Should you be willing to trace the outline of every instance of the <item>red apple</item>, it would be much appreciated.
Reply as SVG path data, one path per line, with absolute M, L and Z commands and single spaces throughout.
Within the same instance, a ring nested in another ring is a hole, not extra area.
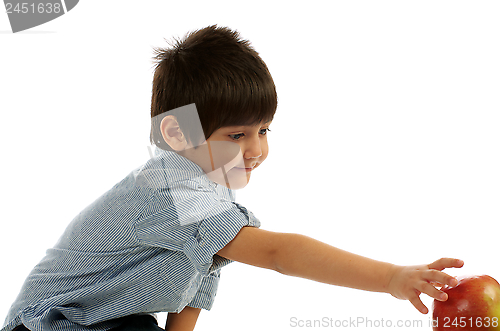
M 451 287 L 447 286 L 442 289 L 448 296 L 448 300 L 443 302 L 434 300 L 433 307 L 433 331 L 440 331 L 460 330 L 464 331 L 475 330 L 487 331 L 491 330 L 500 331 L 500 284 L 490 276 L 484 275 L 458 278 L 458 285 Z

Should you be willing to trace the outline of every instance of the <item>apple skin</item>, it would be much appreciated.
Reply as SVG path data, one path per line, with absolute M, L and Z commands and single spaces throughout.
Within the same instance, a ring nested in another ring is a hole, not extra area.
M 452 287 L 446 286 L 441 290 L 448 294 L 448 300 L 443 302 L 434 299 L 433 308 L 433 331 L 455 330 L 470 331 L 474 330 L 489 331 L 500 331 L 500 284 L 493 278 L 487 275 L 476 276 L 458 277 L 458 285 Z

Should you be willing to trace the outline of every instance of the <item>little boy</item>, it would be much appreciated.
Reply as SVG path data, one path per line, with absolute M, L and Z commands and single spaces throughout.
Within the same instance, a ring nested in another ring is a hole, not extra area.
M 446 268 L 463 266 L 463 262 L 455 259 L 441 259 L 428 265 L 403 267 L 358 256 L 298 234 L 276 233 L 259 229 L 260 223 L 251 212 L 235 202 L 234 189 L 245 187 L 254 171 L 268 156 L 267 134 L 277 106 L 276 90 L 268 69 L 255 50 L 235 32 L 225 28 L 211 26 L 192 33 L 171 48 L 157 50 L 151 109 L 152 125 L 150 140 L 158 147 L 154 156 L 140 168 L 136 169 L 76 216 L 56 244 L 29 275 L 11 308 L 1 331 L 22 330 L 163 330 L 157 324 L 153 314 L 162 311 L 169 312 L 165 330 L 193 330 L 201 309 L 209 310 L 212 306 L 220 277 L 221 268 L 233 260 L 324 283 L 392 294 L 397 298 L 409 300 L 422 314 L 428 311 L 419 298 L 421 292 L 439 300 L 447 300 L 446 295 L 434 286 L 456 283 L 456 279 L 440 271 Z

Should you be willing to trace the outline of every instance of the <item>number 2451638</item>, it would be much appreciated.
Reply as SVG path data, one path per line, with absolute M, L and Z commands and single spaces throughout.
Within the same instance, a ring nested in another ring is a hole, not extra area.
M 11 14 L 15 13 L 22 14 L 33 13 L 33 14 L 37 13 L 39 14 L 46 13 L 48 14 L 55 13 L 57 14 L 62 12 L 61 3 L 52 3 L 48 2 L 46 3 L 40 3 L 36 4 L 32 3 L 17 3 L 15 6 L 11 3 L 6 3 L 5 5 L 7 14 Z

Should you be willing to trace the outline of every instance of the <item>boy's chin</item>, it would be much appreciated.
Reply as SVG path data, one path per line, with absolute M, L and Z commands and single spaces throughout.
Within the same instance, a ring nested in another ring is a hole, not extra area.
M 227 176 L 222 176 L 218 175 L 212 176 L 208 176 L 212 181 L 233 190 L 238 190 L 246 187 L 249 182 L 250 178 L 250 174 L 242 173 L 238 173 L 241 171 L 238 171 L 235 173 L 230 170 L 227 174 Z M 214 175 L 213 173 L 210 174 Z
M 247 186 L 247 185 L 249 181 L 243 181 L 245 182 L 241 182 L 233 183 L 235 182 L 227 183 L 227 182 L 223 185 L 233 190 L 237 190 L 242 189 Z
M 240 170 L 236 170 L 236 169 L 233 171 L 229 171 L 227 177 L 229 181 L 225 183 L 225 186 L 231 189 L 236 190 L 242 189 L 248 185 L 250 178 L 250 173 L 243 172 Z

